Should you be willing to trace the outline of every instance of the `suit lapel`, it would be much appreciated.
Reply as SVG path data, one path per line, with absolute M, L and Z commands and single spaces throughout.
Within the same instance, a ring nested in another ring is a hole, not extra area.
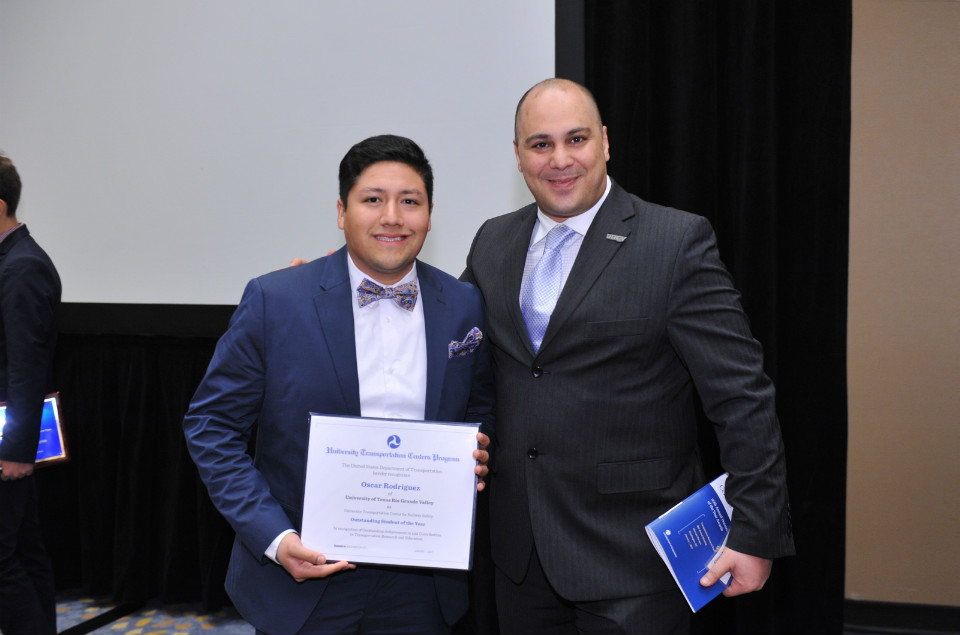
M 346 248 L 331 256 L 321 275 L 320 292 L 313 298 L 325 342 L 333 363 L 337 381 L 348 412 L 360 414 L 359 382 L 356 356 L 354 323 L 351 303 L 354 299 L 346 262 Z M 425 400 L 425 419 L 435 419 L 439 411 L 448 360 L 448 325 L 450 321 L 450 308 L 445 297 L 442 284 L 430 267 L 418 262 L 418 279 L 423 310 L 427 353 L 427 380 Z
M 573 267 L 558 299 L 557 304 L 552 314 L 539 352 L 544 350 L 596 282 L 597 279 L 624 243 L 629 241 L 631 230 L 628 220 L 634 216 L 635 212 L 624 191 L 614 183 L 608 196 L 599 210 L 584 238 Z M 623 240 L 608 238 L 608 235 L 625 238 Z
M 420 288 L 420 299 L 423 308 L 427 355 L 427 376 L 425 402 L 425 420 L 436 419 L 440 406 L 449 354 L 448 349 L 449 339 L 450 307 L 443 292 L 442 284 L 431 268 L 417 261 L 417 275 Z
M 334 369 L 347 412 L 360 414 L 359 386 L 355 342 L 355 334 L 352 308 L 353 290 L 350 284 L 346 258 L 347 252 L 345 247 L 327 259 L 327 263 L 321 274 L 320 292 L 313 297 L 324 340 L 332 360 Z

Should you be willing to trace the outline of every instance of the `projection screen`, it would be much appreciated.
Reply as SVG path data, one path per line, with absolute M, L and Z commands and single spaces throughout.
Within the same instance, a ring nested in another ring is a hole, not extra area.
M 45 2 L 0 2 L 0 151 L 13 158 L 25 183 L 18 216 L 55 261 L 63 282 L 63 301 L 81 303 L 236 304 L 247 279 L 286 265 L 294 255 L 312 259 L 344 244 L 336 225 L 337 167 L 350 145 L 373 134 L 392 133 L 411 137 L 424 148 L 435 169 L 433 227 L 420 258 L 459 276 L 473 234 L 483 221 L 532 201 L 517 170 L 512 145 L 513 110 L 524 89 L 554 73 L 554 0 L 459 2 L 441 0 L 263 1 L 252 0 L 53 0 Z

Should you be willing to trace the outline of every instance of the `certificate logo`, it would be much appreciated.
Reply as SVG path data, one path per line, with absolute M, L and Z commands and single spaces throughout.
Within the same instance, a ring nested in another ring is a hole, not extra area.
M 389 436 L 387 440 L 387 444 L 390 448 L 395 449 L 401 446 L 401 440 L 398 435 L 394 434 Z

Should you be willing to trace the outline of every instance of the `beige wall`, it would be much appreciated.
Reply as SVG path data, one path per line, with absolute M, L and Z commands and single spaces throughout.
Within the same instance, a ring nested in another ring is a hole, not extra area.
M 853 0 L 853 15 L 850 264 L 848 342 L 849 416 L 846 593 L 848 599 L 960 606 L 960 295 L 960 2 L 953 0 Z

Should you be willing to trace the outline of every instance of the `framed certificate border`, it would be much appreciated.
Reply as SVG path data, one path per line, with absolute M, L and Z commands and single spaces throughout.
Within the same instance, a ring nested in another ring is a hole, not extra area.
M 44 400 L 41 419 L 41 427 L 37 454 L 35 460 L 38 467 L 69 461 L 70 460 L 68 447 L 63 428 L 59 391 L 47 395 Z M 6 415 L 6 402 L 0 402 L 0 443 L 2 443 L 2 430 Z
M 477 480 L 473 452 L 477 447 L 478 423 L 416 421 L 330 416 L 311 414 L 301 537 L 303 544 L 324 554 L 327 559 L 388 565 L 468 570 L 472 565 Z

